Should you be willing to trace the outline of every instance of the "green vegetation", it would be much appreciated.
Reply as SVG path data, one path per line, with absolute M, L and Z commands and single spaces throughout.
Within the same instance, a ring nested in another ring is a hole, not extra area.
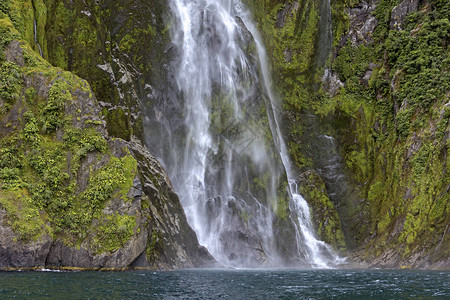
M 146 254 L 148 262 L 152 262 L 156 260 L 160 252 L 163 248 L 163 241 L 161 233 L 157 230 L 155 228 L 149 236 L 148 246 L 146 250 Z
M 353 116 L 361 104 L 365 108 L 362 121 L 370 121 L 368 130 L 359 131 L 365 124 L 357 124 L 357 137 L 362 147 L 345 155 L 348 166 L 359 183 L 369 182 L 365 186 L 371 214 L 372 232 L 376 232 L 376 238 L 370 242 L 370 253 L 377 255 L 387 248 L 395 248 L 406 241 L 407 246 L 403 248 L 403 255 L 408 256 L 414 250 L 436 244 L 449 220 L 448 195 L 445 191 L 449 180 L 444 153 L 448 153 L 448 147 L 443 137 L 449 123 L 443 105 L 448 102 L 449 80 L 448 75 L 449 63 L 448 46 L 449 30 L 448 11 L 437 1 L 432 1 L 429 6 L 411 14 L 407 17 L 403 26 L 404 30 L 389 30 L 390 14 L 387 14 L 397 2 L 380 1 L 374 14 L 380 22 L 374 33 L 375 43 L 355 47 L 348 44 L 340 49 L 333 64 L 333 69 L 338 72 L 345 85 L 336 98 L 340 109 Z M 370 63 L 376 65 L 367 86 L 361 85 L 361 80 L 368 68 Z M 395 233 L 397 224 L 404 224 L 400 233 Z M 375 129 L 375 122 L 385 130 Z M 362 160 L 358 159 L 354 162 L 354 156 L 367 158 Z M 438 123 L 440 130 L 438 135 L 435 129 Z M 366 159 L 374 157 L 373 163 Z
M 284 100 L 283 104 L 286 110 L 291 111 L 301 110 L 301 108 L 311 101 L 310 96 L 312 91 L 311 89 L 316 81 L 315 77 L 316 73 L 314 66 L 314 56 L 317 50 L 315 40 L 318 34 L 318 22 L 319 18 L 317 1 L 311 0 L 301 0 L 297 5 L 292 1 L 274 1 L 266 0 L 258 3 L 251 1 L 247 1 L 254 12 L 256 21 L 263 33 L 268 53 L 271 58 L 273 66 L 273 73 L 275 77 L 275 84 L 278 88 Z M 296 129 L 294 124 L 292 130 Z
M 28 195 L 27 189 L 17 188 L 13 189 L 0 189 L 0 206 L 6 210 L 8 218 L 8 223 L 16 234 L 18 239 L 24 241 L 28 241 L 45 232 L 49 233 L 50 228 L 46 226 L 45 221 L 41 218 L 39 210 L 34 205 L 32 199 Z M 5 181 L 5 169 L 2 169 L 1 179 Z M 17 178 L 18 173 L 13 175 Z M 12 178 L 8 178 L 7 180 Z
M 329 198 L 323 181 L 320 176 L 313 172 L 307 172 L 303 174 L 300 187 L 300 194 L 307 200 L 310 205 L 315 224 L 317 224 L 317 233 L 321 239 L 331 245 L 337 250 L 342 253 L 346 251 L 346 246 L 343 232 L 341 228 L 340 220 L 336 210 L 333 204 Z
M 285 115 L 289 130 L 289 151 L 297 168 L 304 171 L 315 167 L 315 163 L 308 155 L 311 151 L 308 138 L 311 124 L 304 120 L 304 114 L 315 114 L 324 133 L 335 136 L 346 167 L 345 173 L 351 180 L 355 191 L 361 200 L 357 203 L 343 199 L 338 208 L 340 218 L 352 231 L 359 246 L 364 247 L 366 257 L 373 257 L 393 248 L 406 258 L 421 251 L 427 251 L 440 242 L 448 246 L 449 239 L 442 241 L 445 225 L 449 223 L 448 166 L 448 143 L 449 121 L 448 92 L 450 88 L 448 47 L 450 31 L 448 4 L 439 0 L 429 1 L 407 16 L 400 30 L 390 30 L 391 10 L 402 1 L 396 0 L 379 0 L 373 13 L 378 23 L 371 35 L 373 42 L 352 43 L 341 39 L 351 26 L 347 8 L 356 7 L 360 1 L 331 0 L 334 56 L 325 64 L 344 84 L 334 96 L 330 96 L 320 80 L 323 71 L 316 68 L 313 59 L 317 50 L 314 46 L 318 37 L 317 16 L 319 1 L 269 1 L 256 3 L 247 0 L 264 35 L 275 76 L 275 84 L 284 101 Z M 310 186 L 304 186 L 302 192 L 311 204 L 316 201 L 319 206 L 327 206 L 322 200 L 327 199 L 326 191 L 317 181 Z M 319 234 L 326 240 L 328 231 L 317 220 Z M 434 257 L 445 257 L 442 247 L 430 254 Z
M 127 242 L 129 241 L 134 234 L 134 230 L 136 226 L 136 221 L 134 216 L 126 215 L 114 214 L 105 216 L 100 220 L 100 224 L 95 228 L 94 233 L 92 244 L 93 248 L 96 249 L 100 253 L 104 251 L 111 252 L 115 252 Z
M 129 116 L 127 116 L 125 112 L 122 108 L 112 110 L 108 111 L 107 109 L 103 109 L 102 113 L 105 117 L 108 124 L 112 124 L 108 128 L 108 133 L 115 137 L 118 137 L 126 140 L 130 139 L 132 133 L 132 129 L 129 123 Z
M 401 0 L 379 0 L 373 13 L 378 22 L 369 42 L 351 43 L 342 39 L 351 27 L 347 9 L 359 5 L 360 0 L 331 0 L 334 52 L 324 65 L 344 83 L 331 97 L 321 79 L 323 72 L 315 60 L 319 50 L 320 18 L 318 0 L 264 0 L 247 1 L 263 34 L 274 75 L 274 84 L 282 98 L 287 129 L 289 151 L 298 170 L 302 172 L 316 167 L 306 137 L 311 128 L 304 115 L 311 114 L 318 118 L 321 132 L 336 137 L 341 155 L 354 192 L 361 200 L 357 203 L 331 203 L 323 180 L 310 174 L 301 191 L 313 206 L 318 232 L 322 238 L 340 249 L 345 248 L 336 209 L 340 212 L 341 223 L 348 223 L 368 259 L 389 250 L 396 250 L 407 259 L 417 253 L 429 254 L 435 259 L 448 256 L 449 242 L 446 226 L 450 223 L 449 186 L 449 120 L 450 60 L 448 48 L 450 29 L 448 0 L 432 0 L 421 2 L 419 9 L 407 16 L 400 30 L 390 29 L 392 8 Z M 137 162 L 125 149 L 121 155 L 113 154 L 99 127 L 103 124 L 98 115 L 79 106 L 85 96 L 106 102 L 103 112 L 109 135 L 127 140 L 142 133 L 142 118 L 138 113 L 137 95 L 132 94 L 147 82 L 163 85 L 165 74 L 161 66 L 171 58 L 164 49 L 170 27 L 162 19 L 162 4 L 151 1 L 147 3 L 158 16 L 150 17 L 129 3 L 133 1 L 114 2 L 106 8 L 89 1 L 12 0 L 0 2 L 0 165 L 0 207 L 6 211 L 6 220 L 21 241 L 32 241 L 45 234 L 60 237 L 69 245 L 78 245 L 88 239 L 96 252 L 114 252 L 137 233 L 135 216 L 106 212 L 109 201 L 129 201 L 127 196 L 137 172 Z M 225 136 L 234 134 L 232 110 L 223 99 L 227 95 L 220 95 L 212 102 L 213 110 L 219 112 L 212 116 L 212 129 Z M 162 244 L 161 232 L 154 230 L 149 238 L 147 253 L 150 262 L 155 259 Z M 84 80 L 52 66 L 39 56 L 34 36 L 34 19 L 37 27 L 37 40 L 46 59 L 56 66 L 75 73 L 91 82 L 93 92 Z M 288 218 L 286 198 L 271 199 L 279 220 Z M 5 60 L 5 51 L 12 40 L 17 40 L 22 54 L 17 53 L 15 62 Z M 266 173 L 249 183 L 257 193 L 263 193 L 269 177 Z M 260 132 L 266 141 L 270 141 L 270 132 Z M 266 126 L 265 117 L 254 127 Z M 242 213 L 243 221 L 252 218 Z M 267 113 L 261 108 L 261 117 Z
M 2 62 L 0 66 L 0 98 L 3 100 L 1 104 L 0 111 L 0 115 L 10 110 L 20 95 L 20 88 L 23 80 L 22 75 L 19 68 L 15 63 L 9 62 Z
M 107 213 L 103 210 L 110 200 L 130 201 L 127 196 L 137 172 L 137 161 L 125 150 L 124 157 L 115 157 L 110 151 L 106 138 L 95 128 L 102 124 L 95 112 L 82 110 L 80 97 L 92 97 L 88 83 L 69 73 L 52 67 L 34 52 L 15 30 L 13 24 L 19 24 L 19 31 L 26 32 L 26 22 L 18 15 L 11 21 L 5 11 L 10 11 L 2 3 L 0 17 L 1 50 L 0 63 L 0 97 L 2 105 L 2 116 L 13 116 L 20 124 L 0 140 L 0 206 L 7 212 L 7 220 L 19 240 L 28 241 L 35 240 L 44 234 L 61 237 L 68 245 L 80 244 L 87 236 L 92 236 L 91 245 L 98 253 L 115 251 L 127 242 L 135 233 L 136 222 L 134 216 Z M 4 51 L 13 38 L 20 42 L 25 65 L 21 66 L 4 60 Z M 29 78 L 38 78 L 41 82 L 33 83 Z M 77 125 L 82 117 L 87 120 L 82 125 Z M 20 106 L 13 111 L 13 105 Z M 73 112 L 68 114 L 68 109 Z

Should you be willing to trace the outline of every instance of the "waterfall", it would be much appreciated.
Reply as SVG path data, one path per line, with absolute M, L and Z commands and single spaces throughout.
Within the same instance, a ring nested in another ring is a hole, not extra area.
M 291 201 L 290 206 L 292 212 L 291 217 L 295 218 L 294 223 L 296 231 L 296 239 L 299 251 L 303 248 L 306 250 L 306 257 L 313 266 L 325 268 L 330 265 L 342 262 L 342 259 L 336 255 L 329 245 L 319 240 L 315 237 L 314 230 L 311 220 L 310 211 L 307 202 L 298 192 L 297 185 L 293 176 L 291 165 L 286 146 L 284 142 L 280 126 L 279 117 L 277 105 L 277 100 L 272 89 L 272 82 L 268 66 L 266 53 L 259 34 L 255 26 L 254 26 L 248 13 L 241 5 L 237 5 L 238 13 L 255 40 L 259 57 L 260 66 L 264 80 L 264 86 L 269 97 L 271 109 L 274 113 L 269 117 L 272 133 L 277 143 L 283 165 L 287 174 L 288 184 Z M 303 241 L 304 247 L 300 242 Z
M 183 206 L 189 222 L 197 234 L 200 244 L 206 246 L 212 255 L 224 265 L 238 267 L 305 266 L 326 267 L 336 262 L 338 258 L 327 244 L 316 239 L 310 217 L 307 203 L 297 192 L 286 147 L 281 133 L 279 115 L 281 109 L 273 90 L 265 52 L 261 39 L 249 13 L 238 0 L 171 0 L 170 5 L 173 15 L 171 30 L 173 48 L 176 54 L 172 67 L 175 92 L 154 105 L 154 120 L 147 136 L 147 144 L 164 165 Z
M 37 38 L 37 24 L 36 17 L 34 17 L 34 40 L 37 46 L 38 46 L 39 52 L 41 57 L 43 57 L 43 53 L 40 45 Z

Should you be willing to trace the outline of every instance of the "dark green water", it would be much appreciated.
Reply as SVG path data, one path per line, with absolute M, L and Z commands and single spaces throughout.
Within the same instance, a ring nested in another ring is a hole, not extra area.
M 395 271 L 373 270 L 219 270 L 186 270 L 170 272 L 129 272 L 115 273 L 93 272 L 10 272 L 0 273 L 0 299 L 163 299 L 326 299 L 450 299 L 450 271 Z

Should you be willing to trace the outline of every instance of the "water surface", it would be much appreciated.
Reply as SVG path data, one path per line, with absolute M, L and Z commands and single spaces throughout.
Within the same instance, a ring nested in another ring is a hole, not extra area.
M 171 299 L 338 299 L 450 299 L 450 271 L 356 270 L 183 270 L 170 272 L 153 272 L 149 271 L 113 273 L 103 272 L 10 272 L 0 273 L 0 299 Z

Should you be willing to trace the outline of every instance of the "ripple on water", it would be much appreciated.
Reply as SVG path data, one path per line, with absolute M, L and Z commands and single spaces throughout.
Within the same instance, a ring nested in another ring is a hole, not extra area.
M 325 271 L 303 270 L 254 270 L 237 271 L 223 270 L 185 270 L 172 272 L 136 272 L 114 273 L 92 272 L 77 273 L 63 272 L 22 272 L 0 273 L 0 299 L 16 298 L 21 299 L 141 299 L 145 298 L 156 299 L 295 299 L 328 299 L 332 298 L 357 299 L 437 299 L 450 299 L 450 272 L 416 271 L 353 271 L 329 270 Z

